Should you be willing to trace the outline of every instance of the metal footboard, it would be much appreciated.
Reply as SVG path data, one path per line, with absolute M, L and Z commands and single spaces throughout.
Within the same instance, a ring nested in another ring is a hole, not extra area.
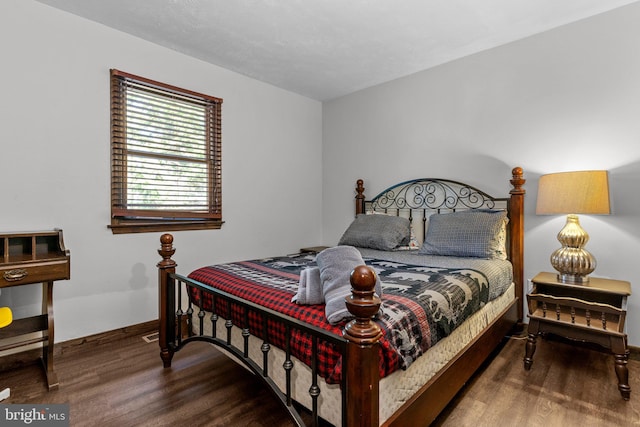
M 319 425 L 318 404 L 320 393 L 317 356 L 319 343 L 323 341 L 334 346 L 343 359 L 343 366 L 347 366 L 346 339 L 272 310 L 178 274 L 169 273 L 166 290 L 167 310 L 165 318 L 174 320 L 167 322 L 167 347 L 171 353 L 177 352 L 187 344 L 194 341 L 204 341 L 222 348 L 231 354 L 240 362 L 259 377 L 272 391 L 299 426 L 305 425 L 301 414 L 293 403 L 291 374 L 295 363 L 302 363 L 294 359 L 291 348 L 291 341 L 294 330 L 309 335 L 312 345 L 312 358 L 310 367 L 312 372 L 311 386 L 308 392 L 311 399 L 311 425 L 315 426 Z M 272 332 L 274 328 L 283 335 L 278 346 L 285 354 L 285 361 L 282 366 L 285 378 L 285 390 L 281 390 L 270 375 L 268 360 L 272 345 L 276 345 Z M 211 295 L 213 303 L 212 312 L 207 312 L 193 302 L 180 291 L 183 286 L 193 288 L 199 297 L 195 300 L 203 301 L 203 293 Z M 253 360 L 249 355 L 249 335 L 262 339 L 262 361 Z M 232 331 L 234 327 L 241 329 L 242 343 L 239 347 L 232 340 Z M 345 414 L 345 394 L 342 399 L 343 425 L 346 425 Z M 219 337 L 218 327 L 221 322 L 227 332 Z M 205 333 L 205 322 L 210 322 L 211 333 Z M 341 389 L 346 385 L 346 375 L 342 375 Z M 255 319 L 259 319 L 259 327 L 255 325 Z
M 341 422 L 342 426 L 377 426 L 379 422 L 379 342 L 382 336 L 381 328 L 372 320 L 380 308 L 381 301 L 374 293 L 376 275 L 372 269 L 364 265 L 356 267 L 350 274 L 351 294 L 345 300 L 346 307 L 354 317 L 343 329 L 342 336 L 336 336 L 326 331 L 204 284 L 176 274 L 176 263 L 172 258 L 175 252 L 172 234 L 163 234 L 160 239 L 161 247 L 158 251 L 162 258 L 158 265 L 159 338 L 160 356 L 165 368 L 169 368 L 174 354 L 190 341 L 205 341 L 221 347 L 232 354 L 263 381 L 274 393 L 298 425 L 304 425 L 301 415 L 294 405 L 291 390 L 292 380 L 291 375 L 294 361 L 290 346 L 294 330 L 312 336 L 311 382 L 310 386 L 312 425 L 319 425 L 318 398 L 320 394 L 317 356 L 319 345 L 333 345 L 342 358 L 342 375 L 340 380 L 342 415 Z M 212 333 L 206 336 L 201 332 L 194 334 L 193 327 L 196 316 L 199 327 L 204 325 L 206 315 L 201 308 L 187 302 L 185 312 L 179 287 L 183 284 L 193 287 L 198 292 L 212 294 L 216 303 L 209 321 L 215 324 L 220 321 L 219 312 L 226 307 L 226 312 L 230 313 L 225 319 L 226 338 L 222 339 Z M 272 344 L 273 325 L 284 330 L 284 338 L 280 347 L 287 354 L 283 367 L 286 377 L 285 391 L 279 389 L 269 374 L 268 359 Z M 250 334 L 262 339 L 263 366 L 248 357 L 248 341 Z M 235 325 L 240 328 L 244 339 L 240 348 L 231 341 L 231 331 Z M 261 320 L 258 327 L 251 330 L 251 319 L 252 314 Z M 233 310 L 240 314 L 234 317 Z

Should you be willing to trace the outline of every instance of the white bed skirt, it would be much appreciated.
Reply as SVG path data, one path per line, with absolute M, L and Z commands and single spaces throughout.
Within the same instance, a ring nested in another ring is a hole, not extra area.
M 448 336 L 440 341 L 419 358 L 406 370 L 399 370 L 380 380 L 379 417 L 381 425 L 392 415 L 457 354 L 506 309 L 515 297 L 515 286 L 512 284 L 503 295 L 495 299 L 474 314 Z M 326 384 L 320 377 L 318 380 L 321 391 L 318 402 L 319 416 L 337 426 L 341 425 L 342 409 L 340 388 L 338 384 Z M 293 357 L 294 365 L 291 376 L 292 380 L 292 395 L 295 400 L 308 408 L 312 407 L 309 392 L 311 385 L 311 369 Z M 272 345 L 269 354 L 269 375 L 281 390 L 285 390 L 286 378 L 283 366 L 285 359 L 285 352 Z M 262 366 L 263 354 L 261 350 L 262 340 L 253 336 L 249 336 L 249 355 L 258 365 Z M 232 335 L 232 343 L 242 350 L 244 341 L 239 328 L 233 326 Z M 217 323 L 217 336 L 226 340 L 227 333 L 224 323 L 224 319 L 220 318 Z M 206 314 L 204 324 L 204 335 L 211 335 L 210 313 Z M 237 361 L 235 357 L 221 348 L 216 346 L 221 351 Z M 194 320 L 198 317 L 194 313 Z

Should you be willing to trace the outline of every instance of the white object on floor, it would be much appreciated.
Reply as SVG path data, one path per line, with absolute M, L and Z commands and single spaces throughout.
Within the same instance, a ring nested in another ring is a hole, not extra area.
M 6 388 L 0 392 L 0 401 L 4 400 L 10 397 L 10 388 Z

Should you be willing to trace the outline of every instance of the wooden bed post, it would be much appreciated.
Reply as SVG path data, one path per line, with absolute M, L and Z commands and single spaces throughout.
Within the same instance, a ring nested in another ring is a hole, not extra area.
M 523 177 L 523 170 L 520 166 L 512 169 L 512 178 L 510 182 L 513 187 L 510 193 L 509 207 L 510 217 L 510 257 L 513 267 L 513 277 L 516 284 L 516 295 L 519 300 L 518 307 L 518 325 L 523 325 L 524 277 L 524 200 L 525 191 L 522 187 L 526 181 Z
M 365 213 L 364 205 L 365 197 L 364 193 L 365 189 L 363 185 L 363 181 L 362 179 L 358 179 L 356 185 L 356 190 L 357 194 L 355 198 L 356 200 L 356 215 L 359 214 Z
M 379 341 L 383 335 L 380 327 L 371 319 L 378 313 L 381 302 L 379 298 L 373 294 L 376 281 L 376 273 L 369 267 L 362 265 L 355 268 L 351 273 L 350 280 L 352 287 L 352 295 L 345 299 L 348 311 L 356 317 L 346 325 L 342 335 L 348 340 L 347 347 L 347 364 L 343 368 L 343 373 L 346 377 L 346 407 L 347 414 L 346 419 L 348 426 L 379 426 Z
M 159 338 L 160 356 L 163 361 L 164 368 L 171 367 L 171 362 L 174 352 L 169 348 L 168 341 L 168 336 L 175 340 L 175 321 L 171 321 L 174 317 L 175 303 L 174 279 L 170 279 L 169 274 L 175 274 L 177 263 L 170 258 L 176 252 L 172 245 L 174 237 L 170 234 L 164 234 L 160 237 L 161 247 L 157 252 L 164 258 L 157 264 L 159 276 Z

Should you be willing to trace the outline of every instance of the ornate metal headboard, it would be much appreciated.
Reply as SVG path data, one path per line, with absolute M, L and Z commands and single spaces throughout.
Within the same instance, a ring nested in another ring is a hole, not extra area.
M 420 231 L 416 230 L 416 234 L 420 240 L 424 240 L 427 218 L 434 213 L 442 213 L 474 209 L 508 210 L 509 198 L 496 198 L 474 187 L 461 182 L 444 179 L 428 178 L 421 178 L 400 183 L 388 188 L 370 200 L 365 200 L 364 193 L 363 181 L 358 179 L 356 191 L 358 192 L 356 213 L 383 213 L 407 217 L 413 226 L 418 226 Z
M 397 184 L 385 190 L 369 201 L 365 200 L 363 179 L 358 180 L 356 186 L 356 214 L 374 211 L 408 217 L 413 225 L 421 224 L 421 233 L 414 229 L 415 234 L 424 239 L 428 216 L 434 213 L 441 213 L 469 209 L 507 209 L 509 220 L 507 235 L 508 256 L 513 266 L 514 281 L 516 285 L 516 295 L 522 302 L 524 295 L 524 201 L 525 191 L 523 187 L 526 181 L 521 167 L 514 167 L 510 181 L 512 187 L 508 197 L 500 198 L 494 197 L 470 185 L 445 179 L 435 179 L 427 178 L 408 181 Z M 521 324 L 523 317 L 523 307 L 521 303 L 518 308 L 518 320 Z

